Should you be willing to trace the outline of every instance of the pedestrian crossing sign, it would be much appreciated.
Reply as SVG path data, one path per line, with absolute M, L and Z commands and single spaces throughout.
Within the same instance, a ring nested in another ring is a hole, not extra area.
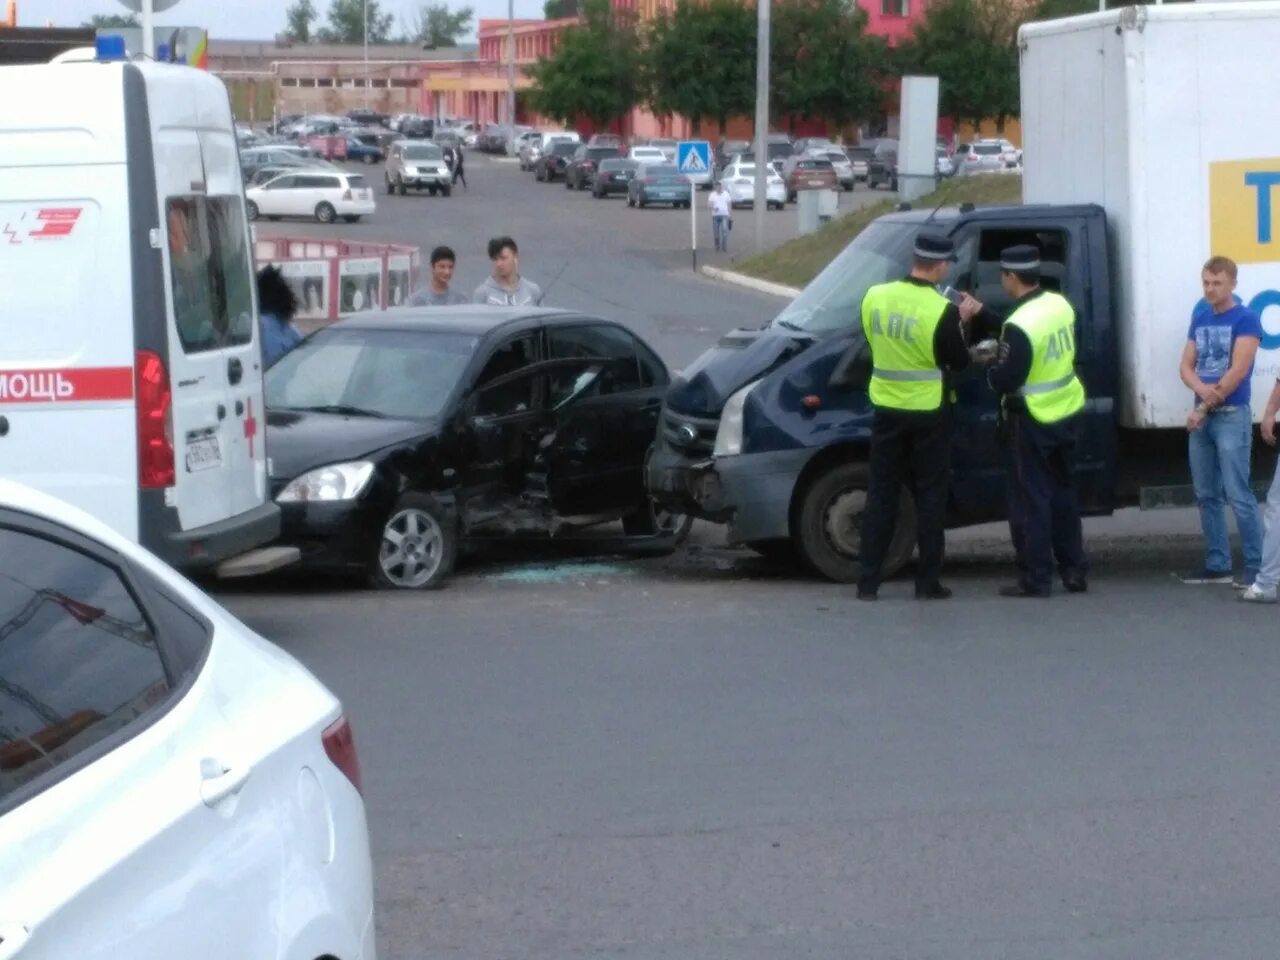
M 708 141 L 702 140 L 695 141 L 679 141 L 677 149 L 677 164 L 680 174 L 710 174 L 710 146 Z

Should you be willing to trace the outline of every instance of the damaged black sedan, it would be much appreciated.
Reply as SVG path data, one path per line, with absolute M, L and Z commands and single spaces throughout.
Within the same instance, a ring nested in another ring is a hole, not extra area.
M 362 574 L 377 586 L 414 589 L 438 586 L 450 573 L 459 552 L 468 542 L 489 538 L 562 536 L 621 519 L 625 536 L 671 538 L 679 518 L 656 514 L 644 485 L 644 468 L 670 374 L 654 351 L 624 326 L 605 320 L 557 310 L 461 306 L 402 309 L 343 321 L 316 332 L 273 366 L 267 374 L 268 446 L 271 491 L 283 514 L 282 543 L 300 548 L 303 566 Z

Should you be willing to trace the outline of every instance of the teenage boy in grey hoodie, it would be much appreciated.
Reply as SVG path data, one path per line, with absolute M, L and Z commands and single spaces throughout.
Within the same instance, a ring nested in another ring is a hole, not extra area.
M 518 266 L 518 246 L 510 236 L 495 237 L 488 243 L 488 253 L 493 265 L 492 275 L 476 289 L 472 300 L 477 304 L 508 306 L 540 306 L 544 294 L 538 285 L 520 276 Z

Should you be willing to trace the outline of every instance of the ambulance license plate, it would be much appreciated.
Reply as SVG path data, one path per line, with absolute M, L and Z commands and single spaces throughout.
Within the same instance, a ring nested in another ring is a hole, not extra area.
M 186 465 L 188 473 L 194 473 L 222 466 L 222 460 L 218 437 L 208 437 L 188 442 L 186 449 Z

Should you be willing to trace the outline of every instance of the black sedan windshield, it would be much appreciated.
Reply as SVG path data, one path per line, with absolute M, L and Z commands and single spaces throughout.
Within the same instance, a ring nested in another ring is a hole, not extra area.
M 275 363 L 266 374 L 266 393 L 268 409 L 308 410 L 400 419 L 425 419 L 441 414 L 475 348 L 478 338 L 456 333 L 401 330 L 345 329 L 338 327 L 317 332 Z

